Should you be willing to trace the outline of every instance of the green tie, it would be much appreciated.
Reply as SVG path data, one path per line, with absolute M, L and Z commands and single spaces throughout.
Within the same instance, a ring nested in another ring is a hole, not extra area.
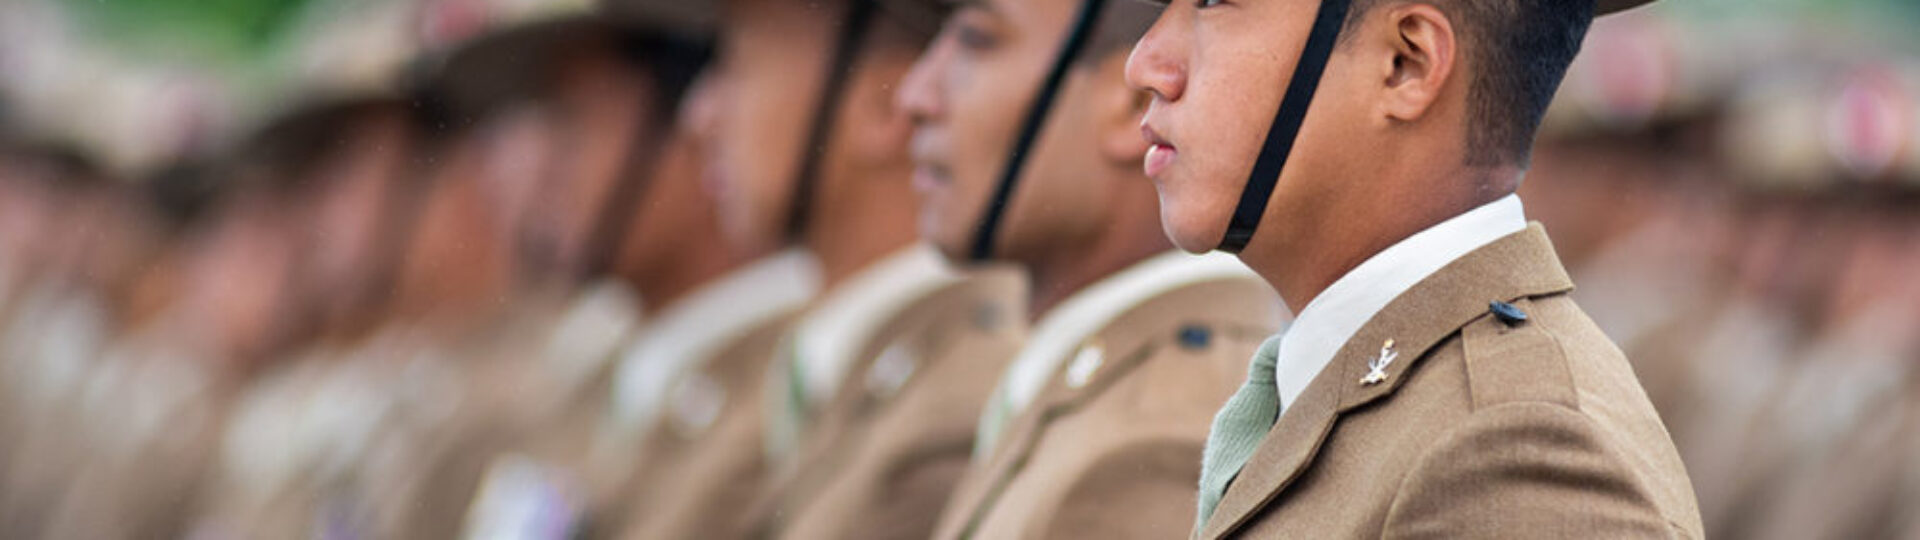
M 1246 382 L 1216 415 L 1204 452 L 1200 482 L 1196 531 L 1202 528 L 1216 508 L 1229 484 L 1236 476 L 1278 418 L 1281 408 L 1275 376 L 1277 351 L 1281 337 L 1277 335 L 1265 341 L 1253 357 Z

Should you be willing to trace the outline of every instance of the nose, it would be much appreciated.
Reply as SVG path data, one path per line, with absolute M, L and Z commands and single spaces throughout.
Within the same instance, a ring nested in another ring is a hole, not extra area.
M 719 98 L 718 93 L 721 89 L 721 76 L 709 69 L 695 79 L 686 91 L 679 112 L 679 120 L 688 133 L 701 140 L 711 140 L 717 127 L 720 108 L 718 104 Z
M 940 81 L 953 54 L 952 40 L 947 38 L 947 33 L 942 32 L 917 60 L 902 80 L 895 96 L 896 104 L 916 125 L 938 117 L 944 114 Z
M 1186 60 L 1188 56 L 1188 36 L 1189 26 L 1181 22 L 1186 10 L 1177 4 L 1166 8 L 1148 31 L 1136 44 L 1128 59 L 1125 69 L 1125 78 L 1128 85 L 1138 90 L 1149 92 L 1159 100 L 1178 101 L 1186 83 Z

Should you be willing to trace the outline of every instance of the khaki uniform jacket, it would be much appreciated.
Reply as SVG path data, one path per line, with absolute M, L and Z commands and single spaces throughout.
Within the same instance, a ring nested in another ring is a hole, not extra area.
M 623 516 L 605 516 L 588 527 L 603 532 L 620 531 L 620 537 L 648 539 L 726 538 L 741 535 L 741 514 L 755 500 L 768 474 L 764 446 L 766 411 L 762 387 L 780 341 L 796 318 L 790 313 L 753 328 L 703 363 L 689 368 L 672 388 L 664 401 L 666 411 L 644 437 L 631 483 L 633 496 L 620 504 L 629 511 Z
M 1700 538 L 1703 534 L 1697 505 L 1679 456 L 1623 355 L 1566 295 L 1573 287 L 1538 224 L 1463 256 L 1402 294 L 1364 325 L 1285 412 L 1234 481 L 1199 537 L 1300 538 L 1418 537 L 1433 538 Z M 1361 383 L 1386 340 L 1394 340 L 1400 361 L 1388 364 L 1384 383 Z M 1525 320 L 1502 319 L 1488 312 L 1491 301 L 1510 302 L 1526 314 Z
M 866 346 L 802 440 L 792 473 L 775 482 L 766 500 L 755 508 L 756 528 L 766 535 L 800 539 L 926 538 L 970 459 L 979 414 L 1006 363 L 1018 349 L 1021 339 L 1024 289 L 1021 275 L 1009 269 L 981 272 L 942 288 L 904 308 Z
M 1092 538 L 1179 538 L 1191 530 L 1203 448 L 1212 416 L 1242 383 L 1247 359 L 1284 318 L 1279 302 L 1265 283 L 1250 276 L 1201 281 L 1167 291 L 1135 306 L 1092 335 L 1070 363 L 1065 361 L 1036 398 L 1011 420 L 991 451 L 970 468 L 940 518 L 934 539 Z M 1086 354 L 1090 346 L 1102 352 Z

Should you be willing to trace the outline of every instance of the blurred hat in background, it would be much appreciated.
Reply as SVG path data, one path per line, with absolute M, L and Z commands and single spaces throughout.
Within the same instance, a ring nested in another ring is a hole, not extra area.
M 604 46 L 619 48 L 624 53 L 647 54 L 631 50 L 634 40 L 675 41 L 703 50 L 719 17 L 709 1 L 637 0 L 595 4 L 580 0 L 434 0 L 423 5 L 420 30 L 427 48 L 410 75 L 412 83 L 454 117 L 467 119 L 540 96 L 553 81 L 558 65 L 553 60 L 571 47 Z

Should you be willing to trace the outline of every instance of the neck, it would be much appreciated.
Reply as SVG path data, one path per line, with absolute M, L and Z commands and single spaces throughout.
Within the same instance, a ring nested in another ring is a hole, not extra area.
M 1272 223 L 1271 212 L 1251 245 L 1240 254 L 1241 259 L 1267 281 L 1296 315 L 1332 284 L 1376 254 L 1421 231 L 1507 195 L 1522 173 L 1518 168 L 1507 167 L 1496 169 L 1456 168 L 1436 173 L 1423 173 L 1417 170 L 1390 172 L 1368 177 L 1397 180 L 1380 182 L 1370 189 L 1384 189 L 1384 193 L 1357 194 L 1351 200 L 1326 204 L 1320 217 L 1305 223 Z M 1368 216 L 1364 219 L 1342 219 L 1334 216 Z
M 823 197 L 813 213 L 805 235 L 805 247 L 815 255 L 820 267 L 823 290 L 830 290 L 871 264 L 911 244 L 915 239 L 916 231 L 912 197 L 906 182 L 870 179 L 857 179 L 850 183 L 866 183 L 854 193 L 847 193 L 832 202 Z M 904 178 L 906 173 L 902 171 L 892 178 Z
M 1108 277 L 1142 261 L 1171 249 L 1159 220 L 1157 197 L 1148 191 L 1142 199 L 1113 205 L 1110 222 L 1099 228 L 1100 233 L 1084 242 L 1066 241 L 1066 245 L 1042 250 L 1042 255 L 1023 262 L 1029 270 L 1031 282 L 1029 318 L 1035 321 L 1073 295 L 1104 278 Z M 1135 185 L 1150 186 L 1143 180 Z
M 729 250 L 693 247 L 681 250 L 667 263 L 626 280 L 646 303 L 648 312 L 657 312 L 675 305 L 701 286 L 742 266 L 743 260 L 732 256 Z

